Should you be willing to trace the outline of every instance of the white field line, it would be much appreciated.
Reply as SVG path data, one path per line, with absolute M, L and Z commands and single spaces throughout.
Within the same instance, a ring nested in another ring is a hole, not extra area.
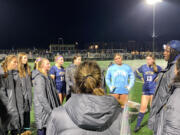
M 143 84 L 144 82 L 136 80 L 136 82 L 141 83 Z

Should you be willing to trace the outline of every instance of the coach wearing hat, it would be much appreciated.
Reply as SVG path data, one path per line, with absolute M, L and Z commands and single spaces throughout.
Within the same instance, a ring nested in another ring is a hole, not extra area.
M 168 108 L 167 110 L 166 104 L 168 100 L 172 93 L 170 86 L 172 83 L 175 76 L 175 72 L 174 74 L 176 60 L 180 57 L 180 41 L 176 40 L 172 40 L 162 47 L 164 47 L 164 58 L 168 63 L 166 68 L 160 72 L 159 77 L 158 75 L 158 80 L 156 89 L 152 103 L 149 119 L 149 123 L 148 124 L 149 128 L 153 130 L 154 131 L 154 135 L 177 135 L 172 133 L 173 130 L 175 134 L 177 130 L 180 131 L 180 126 L 178 130 L 178 124 L 176 123 L 172 123 L 173 119 L 170 120 L 172 120 L 171 122 L 167 122 L 167 117 L 169 117 L 164 115 L 167 114 Z M 177 116 L 180 115 L 180 114 L 177 114 Z

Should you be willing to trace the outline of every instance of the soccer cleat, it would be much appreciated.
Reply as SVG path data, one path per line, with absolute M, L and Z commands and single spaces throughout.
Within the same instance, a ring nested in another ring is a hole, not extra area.
M 134 132 L 138 132 L 140 129 L 140 127 L 136 127 L 134 130 Z

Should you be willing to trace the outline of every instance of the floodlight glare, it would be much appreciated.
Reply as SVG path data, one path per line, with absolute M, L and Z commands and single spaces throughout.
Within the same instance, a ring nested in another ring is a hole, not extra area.
M 154 5 L 154 4 L 162 2 L 162 0 L 146 0 L 147 4 Z
M 153 6 L 153 33 L 152 34 L 153 42 L 152 47 L 153 45 L 152 49 L 153 47 L 152 51 L 153 49 L 153 54 L 154 52 L 155 40 L 156 36 L 155 25 L 156 16 L 155 18 L 156 14 L 156 4 L 157 4 L 163 1 L 164 0 L 146 0 L 146 3 Z

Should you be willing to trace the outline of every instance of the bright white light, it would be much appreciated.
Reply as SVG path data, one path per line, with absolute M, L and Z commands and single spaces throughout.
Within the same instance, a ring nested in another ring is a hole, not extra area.
M 154 5 L 154 4 L 162 2 L 162 0 L 146 0 L 147 4 Z

